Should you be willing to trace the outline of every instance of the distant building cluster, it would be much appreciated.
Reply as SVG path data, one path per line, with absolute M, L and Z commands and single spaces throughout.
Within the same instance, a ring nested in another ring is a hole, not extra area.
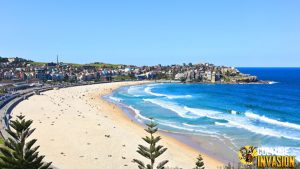
M 38 63 L 19 58 L 0 58 L 0 81 L 55 81 L 53 82 L 60 81 L 74 82 L 83 81 L 110 81 L 114 80 L 118 81 L 123 80 L 141 80 L 145 79 L 160 80 L 175 80 L 183 82 L 192 82 L 215 83 L 226 83 L 249 82 L 256 82 L 258 77 L 240 73 L 237 69 L 232 67 L 220 66 L 216 66 L 212 64 L 190 64 L 161 66 L 163 65 L 150 66 L 119 65 L 117 65 L 98 63 L 79 65 L 80 64 L 70 64 L 55 62 L 57 63 Z

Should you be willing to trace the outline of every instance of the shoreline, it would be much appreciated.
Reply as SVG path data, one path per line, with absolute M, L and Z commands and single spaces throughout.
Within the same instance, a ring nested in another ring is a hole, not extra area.
M 215 159 L 224 164 L 226 164 L 229 162 L 233 164 L 240 161 L 239 160 L 236 154 L 238 150 L 234 151 L 230 148 L 228 146 L 232 146 L 230 142 L 231 141 L 223 141 L 219 140 L 212 136 L 198 135 L 187 134 L 165 130 L 158 128 L 158 134 L 173 139 L 178 142 L 182 145 L 186 146 L 195 150 L 196 151 L 200 152 L 203 156 L 208 156 Z M 127 117 L 129 119 L 134 122 L 140 127 L 146 127 L 145 123 L 141 120 L 137 119 L 138 114 L 129 106 L 116 100 L 113 100 L 109 98 L 115 92 L 119 89 L 126 86 L 121 87 L 114 90 L 110 93 L 106 95 L 103 95 L 99 98 L 103 99 L 109 103 L 110 103 L 119 107 Z M 209 143 L 211 142 L 215 143 L 212 145 L 216 145 L 218 146 L 213 146 Z M 128 85 L 131 86 L 137 86 L 135 85 Z M 145 84 L 141 84 L 139 85 L 143 85 Z
M 102 168 L 110 168 L 114 169 L 121 168 L 137 168 L 137 165 L 130 162 L 134 157 L 145 161 L 145 159 L 140 157 L 136 151 L 139 144 L 144 144 L 141 138 L 146 135 L 143 127 L 129 119 L 127 115 L 117 106 L 101 98 L 103 96 L 122 86 L 139 84 L 148 82 L 120 82 L 116 83 L 100 84 L 86 86 L 82 86 L 70 88 L 48 91 L 39 96 L 33 96 L 17 105 L 12 112 L 13 117 L 21 113 L 28 119 L 34 120 L 33 126 L 36 130 L 31 137 L 38 138 L 37 145 L 40 145 L 40 153 L 46 156 L 45 160 L 52 161 L 55 166 L 62 169 L 66 169 L 70 168 L 75 169 L 87 168 L 91 169 Z M 162 139 L 161 144 L 169 149 L 158 160 L 158 162 L 164 159 L 170 160 L 167 166 L 172 167 L 193 168 L 199 152 L 192 148 L 169 136 L 162 135 Z M 203 153 L 206 168 L 211 169 L 216 168 L 223 165 L 223 163 Z M 104 136 L 109 134 L 109 138 Z
M 223 160 L 208 154 L 209 153 L 198 149 L 187 142 L 186 142 L 175 137 L 180 136 L 186 137 L 184 138 L 185 140 L 188 136 L 183 136 L 185 134 L 178 134 L 167 131 L 166 131 L 159 129 L 158 132 L 161 137 L 165 140 L 168 140 L 165 142 L 173 142 L 173 143 L 178 145 L 178 147 L 183 147 L 183 149 L 187 150 L 196 155 L 200 153 L 204 159 L 204 163 L 208 162 L 213 164 L 214 162 L 221 164 L 215 166 L 217 169 L 217 166 L 222 166 L 227 163 Z M 111 104 L 116 106 L 120 109 L 120 113 L 121 113 L 126 116 L 124 120 L 129 120 L 135 124 L 138 128 L 142 128 L 143 129 L 145 128 L 145 124 L 139 121 L 134 117 L 136 114 L 129 107 L 125 106 L 124 107 L 115 103 L 114 103 L 107 98 L 103 98 L 109 96 L 115 92 L 122 87 L 129 86 L 135 86 L 136 84 L 135 85 L 126 85 L 116 88 L 110 92 L 106 94 L 101 94 L 99 98 L 99 99 L 104 101 L 108 103 L 106 104 Z M 156 83 L 158 82 L 149 81 L 149 82 L 141 84 L 137 84 L 137 85 L 143 85 L 149 83 Z M 206 168 L 210 168 L 210 166 L 205 166 Z M 129 109 L 126 111 L 126 110 L 122 109 L 124 108 Z M 126 112 L 130 110 L 132 112 Z

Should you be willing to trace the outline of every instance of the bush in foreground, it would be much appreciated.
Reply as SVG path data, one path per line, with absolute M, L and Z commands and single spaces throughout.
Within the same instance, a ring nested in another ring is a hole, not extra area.
M 143 162 L 137 159 L 134 159 L 133 162 L 138 164 L 138 168 L 141 169 L 155 169 L 153 168 L 160 169 L 164 169 L 165 164 L 169 163 L 168 162 L 168 160 L 165 160 L 161 162 L 155 168 L 155 159 L 157 158 L 164 153 L 167 149 L 160 145 L 157 145 L 157 144 L 161 139 L 161 137 L 159 136 L 155 137 L 154 134 L 155 133 L 157 132 L 157 124 L 153 123 L 152 119 L 151 122 L 149 124 L 145 124 L 149 127 L 148 128 L 144 130 L 151 135 L 149 136 L 151 137 L 147 136 L 142 139 L 149 145 L 148 147 L 141 145 L 138 146 L 138 148 L 137 152 L 142 156 L 150 160 L 150 164 L 145 165 Z
M 33 133 L 35 129 L 31 129 L 32 120 L 25 120 L 23 115 L 19 115 L 15 121 L 11 121 L 10 128 L 6 130 L 10 136 L 4 143 L 4 147 L 0 147 L 0 153 L 3 155 L 0 155 L 0 168 L 3 169 L 49 169 L 51 164 L 52 163 L 43 163 L 44 156 L 40 156 L 38 151 L 39 146 L 33 147 L 37 140 L 35 139 L 27 141 L 28 137 Z M 13 130 L 9 129 L 12 128 Z
M 197 157 L 196 167 L 193 169 L 205 169 L 204 164 L 204 162 L 202 157 L 199 153 L 198 159 Z

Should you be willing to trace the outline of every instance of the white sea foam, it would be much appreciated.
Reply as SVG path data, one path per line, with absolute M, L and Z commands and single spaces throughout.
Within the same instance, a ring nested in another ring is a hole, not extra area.
M 296 137 L 292 137 L 276 131 L 271 129 L 262 127 L 258 127 L 254 125 L 252 125 L 248 123 L 243 123 L 245 122 L 240 123 L 235 121 L 228 121 L 228 123 L 223 123 L 215 122 L 215 125 L 223 126 L 228 127 L 232 127 L 244 129 L 254 133 L 262 135 L 275 137 L 280 138 L 285 138 L 295 140 L 300 140 L 300 138 Z
M 127 107 L 134 111 L 135 115 L 135 118 L 138 119 L 146 120 L 146 121 L 150 120 L 150 119 L 142 115 L 141 115 L 140 111 L 136 109 L 132 106 L 129 106 Z
M 164 101 L 157 99 L 142 99 L 146 102 L 150 102 L 154 104 L 158 105 L 166 109 L 168 109 L 176 113 L 180 116 L 184 118 L 197 118 L 199 117 L 195 116 L 188 115 L 188 111 L 183 108 L 175 103 L 171 102 Z
M 258 115 L 253 113 L 247 112 L 246 111 L 245 116 L 251 119 L 253 119 L 257 120 L 271 124 L 280 126 L 285 127 L 291 128 L 295 129 L 300 130 L 300 125 L 294 124 L 295 123 L 284 122 L 273 119 L 263 116 Z
M 110 99 L 117 102 L 121 102 L 123 100 L 121 98 L 113 97 L 114 96 L 109 96 L 109 100 Z
M 170 95 L 158 93 L 152 92 L 152 87 L 146 87 L 144 90 L 145 92 L 151 95 L 162 97 L 166 97 L 169 99 L 186 98 L 190 98 L 193 96 L 189 95 Z
M 186 123 L 182 123 L 184 126 L 196 128 L 207 128 L 205 126 L 199 125 L 194 125 Z
M 271 81 L 267 83 L 270 84 L 275 84 L 279 82 Z
M 181 126 L 178 125 L 180 124 L 175 124 L 174 122 L 162 121 L 158 121 L 159 124 L 170 127 L 181 130 L 193 132 L 204 133 L 204 134 L 215 135 L 218 133 L 216 132 L 209 131 L 205 130 L 193 129 L 187 127 Z
M 173 102 L 170 102 L 157 99 L 144 99 L 144 101 L 153 103 L 162 107 L 170 110 L 178 114 L 180 117 L 185 118 L 192 118 L 207 117 L 213 119 L 221 120 L 225 120 L 228 122 L 226 123 L 215 122 L 215 125 L 223 126 L 228 127 L 232 127 L 244 129 L 254 133 L 262 135 L 275 137 L 280 138 L 280 137 L 295 140 L 300 140 L 300 138 L 291 136 L 287 134 L 282 131 L 277 131 L 270 128 L 260 127 L 262 126 L 257 126 L 250 121 L 249 116 L 253 118 L 259 118 L 268 121 L 269 123 L 271 122 L 279 125 L 292 127 L 297 129 L 298 126 L 292 125 L 290 123 L 275 121 L 271 119 L 261 118 L 252 114 L 246 113 L 245 112 L 246 116 L 238 116 L 234 114 L 228 114 L 216 111 L 188 107 L 186 106 L 181 106 Z M 195 130 L 190 128 L 189 128 L 188 130 Z M 190 126 L 184 125 L 187 127 L 192 127 Z M 247 116 L 248 118 L 245 117 Z
M 237 113 L 237 111 L 233 110 L 231 110 L 230 113 L 234 115 L 238 114 Z
M 229 124 L 230 123 L 225 123 L 215 122 L 215 125 L 220 126 L 231 127 L 235 127 Z
M 129 94 L 135 96 L 133 97 L 138 97 L 142 96 L 143 89 L 142 91 L 143 87 L 141 86 L 130 86 L 127 91 L 128 93 Z
M 300 140 L 300 138 L 296 137 L 292 137 L 288 135 L 281 132 L 278 132 L 274 130 L 268 128 L 256 126 L 250 123 L 252 122 L 247 119 L 248 118 L 236 116 L 231 114 L 225 114 L 220 112 L 208 110 L 194 108 L 184 107 L 184 109 L 192 113 L 197 115 L 219 120 L 225 120 L 229 123 L 225 123 L 215 122 L 215 125 L 221 125 L 227 127 L 232 127 L 245 129 L 251 132 L 263 135 L 271 136 L 276 137 L 283 137 L 288 139 L 299 140 Z
M 209 110 L 204 109 L 192 108 L 185 106 L 184 105 L 184 109 L 187 111 L 191 112 L 191 113 L 200 117 L 206 117 L 216 119 L 224 119 L 224 117 L 220 117 L 223 115 L 221 115 L 222 113 L 217 111 Z

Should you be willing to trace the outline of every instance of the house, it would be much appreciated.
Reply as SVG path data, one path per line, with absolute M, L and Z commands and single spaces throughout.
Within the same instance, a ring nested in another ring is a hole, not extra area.
M 16 57 L 10 57 L 12 58 L 8 58 L 9 63 L 15 62 L 16 61 Z

